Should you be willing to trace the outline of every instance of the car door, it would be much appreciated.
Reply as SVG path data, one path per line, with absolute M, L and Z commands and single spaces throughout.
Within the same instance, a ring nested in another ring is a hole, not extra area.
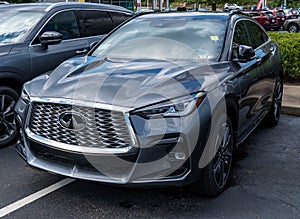
M 39 33 L 35 38 L 32 43 L 29 49 L 30 51 L 32 70 L 35 76 L 48 71 L 54 69 L 61 63 L 67 59 L 74 56 L 84 54 L 88 51 L 89 47 L 89 41 L 81 38 L 79 28 L 77 21 L 76 14 L 74 10 L 65 10 L 57 13 L 51 17 L 43 27 Z M 43 48 L 39 40 L 39 36 L 47 31 L 55 31 L 60 33 L 63 35 L 63 39 L 61 43 L 54 45 L 49 45 L 47 49 Z
M 269 110 L 269 103 L 271 105 L 274 86 L 277 73 L 280 68 L 280 61 L 276 59 L 276 53 L 278 50 L 277 45 L 269 40 L 269 38 L 263 29 L 259 26 L 253 22 L 249 21 L 248 20 L 247 25 L 251 38 L 253 47 L 256 48 L 256 55 L 257 63 L 261 66 L 263 73 L 263 77 L 260 82 L 261 90 L 260 88 L 261 94 L 261 99 L 259 105 L 263 110 Z M 279 68 L 274 68 L 277 64 Z
M 237 79 L 240 85 L 240 89 L 239 112 L 239 129 L 241 138 L 245 137 L 251 128 L 254 128 L 256 120 L 261 112 L 261 107 L 260 103 L 262 96 L 263 96 L 261 92 L 264 88 L 262 86 L 262 82 L 264 75 L 258 57 L 260 57 L 261 50 L 258 47 L 255 51 L 255 58 L 246 62 L 239 61 L 238 56 L 238 50 L 240 45 L 250 46 L 253 47 L 252 39 L 251 39 L 249 30 L 247 27 L 248 23 L 248 19 L 244 19 L 237 22 L 234 29 L 232 44 L 232 56 L 231 58 L 234 64 L 238 66 L 237 71 Z

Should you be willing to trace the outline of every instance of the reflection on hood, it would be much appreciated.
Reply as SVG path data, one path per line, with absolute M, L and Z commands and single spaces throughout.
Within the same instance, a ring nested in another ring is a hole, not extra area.
M 154 103 L 199 91 L 205 89 L 206 86 L 213 83 L 218 83 L 219 78 L 215 76 L 218 69 L 212 69 L 211 65 L 205 63 L 187 62 L 174 62 L 163 60 L 119 60 L 115 61 L 93 57 L 87 57 L 85 58 L 79 58 L 71 59 L 63 63 L 47 77 L 38 77 L 30 83 L 29 92 L 31 96 L 48 97 L 65 98 L 96 102 L 136 108 L 149 104 Z

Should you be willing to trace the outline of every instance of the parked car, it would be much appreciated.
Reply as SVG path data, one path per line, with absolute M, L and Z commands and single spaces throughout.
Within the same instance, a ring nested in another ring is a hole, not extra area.
M 287 18 L 284 12 L 284 10 L 273 10 L 271 11 L 276 18 L 280 27 L 281 28 L 282 28 L 284 23 Z
M 291 19 L 298 18 L 300 15 L 299 11 L 296 9 L 285 9 L 284 11 L 286 15 L 287 19 Z
M 277 45 L 268 36 L 261 26 L 251 18 L 241 13 L 182 12 L 184 13 L 145 14 L 138 16 L 130 20 L 111 33 L 84 57 L 70 59 L 64 62 L 50 74 L 40 76 L 24 85 L 21 96 L 15 108 L 17 122 L 21 135 L 20 140 L 16 146 L 18 153 L 32 166 L 58 174 L 70 177 L 114 184 L 133 186 L 156 186 L 163 185 L 182 186 L 190 183 L 193 192 L 212 196 L 224 191 L 229 175 L 234 148 L 244 140 L 264 118 L 272 125 L 277 125 L 279 120 L 283 86 L 283 60 Z
M 224 11 L 238 10 L 242 10 L 242 7 L 238 6 L 240 5 L 227 3 L 224 5 Z
M 16 129 L 14 121 L 13 108 L 19 96 L 23 83 L 43 73 L 54 69 L 62 62 L 70 57 L 84 55 L 90 48 L 93 44 L 101 39 L 114 28 L 127 19 L 132 16 L 132 12 L 126 9 L 116 6 L 100 4 L 82 3 L 59 3 L 53 4 L 38 3 L 34 4 L 13 4 L 6 6 L 0 7 L 0 147 L 11 144 L 16 138 Z
M 300 28 L 300 19 L 289 19 L 287 20 L 286 20 L 283 26 L 284 30 L 287 30 L 289 32 L 299 32 Z
M 279 24 L 277 19 L 276 18 L 273 14 L 272 12 L 266 11 L 253 11 L 251 12 L 246 12 L 247 16 L 248 15 L 254 19 L 258 22 L 263 26 L 265 30 L 269 30 L 272 29 L 276 30 L 280 29 L 280 24 Z

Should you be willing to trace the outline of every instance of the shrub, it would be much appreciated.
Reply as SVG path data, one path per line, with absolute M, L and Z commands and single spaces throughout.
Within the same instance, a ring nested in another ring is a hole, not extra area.
M 276 32 L 269 32 L 268 34 L 272 40 L 276 42 L 279 46 L 280 49 L 283 56 L 284 61 L 285 77 L 288 82 L 300 81 L 300 34 L 298 33 Z

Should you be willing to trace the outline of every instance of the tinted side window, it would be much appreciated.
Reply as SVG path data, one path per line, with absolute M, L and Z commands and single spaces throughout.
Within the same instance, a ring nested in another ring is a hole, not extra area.
M 262 28 L 258 26 L 258 25 L 253 22 L 249 21 L 247 21 L 247 25 L 252 41 L 252 47 L 255 49 L 262 45 L 263 44 L 268 40 L 268 37 L 262 29 Z
M 238 51 L 239 45 L 253 46 L 251 44 L 251 42 L 249 36 L 249 34 L 246 26 L 246 22 L 242 20 L 243 21 L 238 21 L 236 24 L 233 37 L 232 46 L 232 58 L 238 58 Z
M 78 17 L 81 36 L 84 37 L 100 35 L 106 34 L 110 32 L 114 27 L 113 23 L 110 17 L 107 12 L 99 11 L 85 10 L 82 10 L 78 11 Z
M 111 16 L 113 20 L 114 25 L 115 27 L 119 25 L 131 17 L 132 16 L 123 13 L 113 12 L 109 12 L 109 13 Z
M 80 37 L 78 25 L 76 19 L 76 17 L 74 11 L 66 11 L 64 12 L 59 13 L 52 18 L 46 25 L 40 33 L 41 34 L 47 31 L 56 31 L 62 34 L 64 40 L 67 39 L 71 39 Z

